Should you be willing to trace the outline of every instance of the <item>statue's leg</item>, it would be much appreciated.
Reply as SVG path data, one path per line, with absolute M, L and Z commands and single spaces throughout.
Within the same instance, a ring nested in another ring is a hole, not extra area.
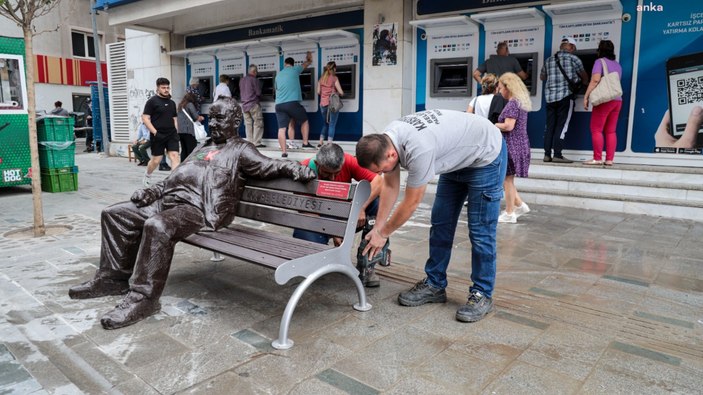
M 92 298 L 110 295 L 126 294 L 129 288 L 128 281 L 131 276 L 139 245 L 145 220 L 160 209 L 160 204 L 156 203 L 146 207 L 138 208 L 131 202 L 121 202 L 105 208 L 101 214 L 101 250 L 99 266 L 93 279 L 84 283 L 69 288 L 69 296 L 74 299 Z
M 133 272 L 130 291 L 123 301 L 113 310 L 105 315 L 100 321 L 105 329 L 114 329 L 130 325 L 152 315 L 160 309 L 159 298 L 164 288 L 170 268 L 176 242 L 196 232 L 204 226 L 203 214 L 199 209 L 186 205 L 180 205 L 162 211 L 147 219 L 144 224 L 142 237 Z

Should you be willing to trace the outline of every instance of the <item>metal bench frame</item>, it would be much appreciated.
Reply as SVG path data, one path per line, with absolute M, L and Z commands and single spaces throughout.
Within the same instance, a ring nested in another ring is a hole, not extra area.
M 315 180 L 308 183 L 299 183 L 285 178 L 268 181 L 252 180 L 248 181 L 238 208 L 237 217 L 292 228 L 304 229 L 345 238 L 340 246 L 334 247 L 292 238 L 292 236 L 236 224 L 214 232 L 198 232 L 182 241 L 214 252 L 213 260 L 222 260 L 220 254 L 275 269 L 275 281 L 282 286 L 295 277 L 304 277 L 289 299 L 281 319 L 278 338 L 271 343 L 275 349 L 289 349 L 295 343 L 287 337 L 293 313 L 304 292 L 319 278 L 330 273 L 342 273 L 354 281 L 360 302 L 352 306 L 356 311 L 369 311 L 372 307 L 367 301 L 364 287 L 358 276 L 358 271 L 352 263 L 351 258 L 358 218 L 362 205 L 370 195 L 370 185 L 366 180 L 356 184 L 349 184 Z M 347 196 L 338 196 L 347 190 Z

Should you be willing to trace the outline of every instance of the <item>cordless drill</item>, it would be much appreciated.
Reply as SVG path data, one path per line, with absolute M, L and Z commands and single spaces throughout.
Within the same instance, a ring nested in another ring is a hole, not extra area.
M 367 220 L 362 229 L 361 241 L 357 251 L 357 268 L 360 273 L 360 278 L 365 285 L 368 281 L 368 277 L 373 273 L 374 267 L 377 263 L 383 266 L 389 266 L 391 263 L 391 251 L 389 248 L 391 241 L 387 240 L 383 248 L 371 259 L 369 259 L 368 253 L 364 256 L 363 251 L 368 244 L 368 242 L 365 237 L 373 228 L 376 222 L 375 217 L 367 217 Z

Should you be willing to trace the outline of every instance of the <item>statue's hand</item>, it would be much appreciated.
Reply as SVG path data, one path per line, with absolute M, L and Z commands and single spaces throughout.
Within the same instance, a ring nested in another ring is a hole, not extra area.
M 149 205 L 154 202 L 157 198 L 156 194 L 150 189 L 137 189 L 133 194 L 130 199 L 138 207 L 143 207 Z
M 303 182 L 309 181 L 316 178 L 316 174 L 315 173 L 311 168 L 307 167 L 299 166 L 297 170 L 294 172 L 293 176 L 293 180 L 296 181 L 305 181 Z

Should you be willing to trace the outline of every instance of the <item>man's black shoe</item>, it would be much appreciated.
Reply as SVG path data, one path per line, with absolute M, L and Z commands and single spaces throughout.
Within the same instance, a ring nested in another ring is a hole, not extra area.
M 552 162 L 557 163 L 573 163 L 573 161 L 562 156 L 555 156 L 552 160 Z
M 72 299 L 83 299 L 94 298 L 112 295 L 121 295 L 126 294 L 129 290 L 129 283 L 125 280 L 117 280 L 105 279 L 100 277 L 96 277 L 91 280 L 72 287 L 69 290 L 69 297 Z
M 160 164 L 159 166 L 159 170 L 162 171 L 170 171 L 172 170 L 170 166 L 168 165 L 164 165 Z
M 422 305 L 426 303 L 445 303 L 447 299 L 445 290 L 433 287 L 426 283 L 426 279 L 417 283 L 413 288 L 408 291 L 400 293 L 398 297 L 398 301 L 400 305 L 413 307 Z
M 264 144 L 260 144 L 256 145 L 256 148 L 263 148 L 268 147 Z
M 552 157 L 548 155 L 545 155 L 543 159 L 544 162 L 552 162 Z
M 488 298 L 481 292 L 477 290 L 474 290 L 470 292 L 467 303 L 459 308 L 456 313 L 456 320 L 463 322 L 475 322 L 480 320 L 493 309 L 493 303 L 492 298 Z

